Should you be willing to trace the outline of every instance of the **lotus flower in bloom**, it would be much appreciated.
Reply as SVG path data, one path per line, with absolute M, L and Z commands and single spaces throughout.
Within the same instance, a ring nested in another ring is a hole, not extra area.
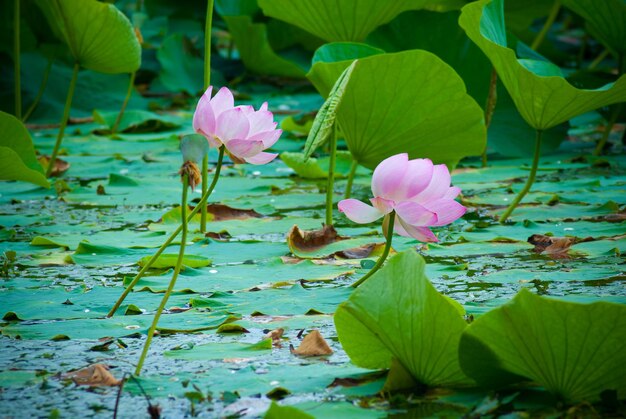
M 338 207 L 350 220 L 360 224 L 369 223 L 395 211 L 397 220 L 394 224 L 394 232 L 404 236 L 409 236 L 424 242 L 436 242 L 437 238 L 428 227 L 446 225 L 458 219 L 466 212 L 466 208 L 454 200 L 461 193 L 459 188 L 450 186 L 451 176 L 445 164 L 434 165 L 430 159 L 419 159 L 409 160 L 406 152 L 384 159 L 374 170 L 372 181 L 372 190 L 374 198 L 370 199 L 373 207 L 355 199 L 347 199 L 339 202 Z
M 222 87 L 215 96 L 211 99 L 212 85 L 203 95 L 198 104 L 193 119 L 193 127 L 196 132 L 206 137 L 210 145 L 217 148 L 224 145 L 228 153 L 236 163 L 266 164 L 274 159 L 277 154 L 262 151 L 272 146 L 280 137 L 282 130 L 276 128 L 277 123 L 273 119 L 273 114 L 267 108 L 266 102 L 256 112 L 252 106 L 234 106 L 234 97 L 228 88 Z

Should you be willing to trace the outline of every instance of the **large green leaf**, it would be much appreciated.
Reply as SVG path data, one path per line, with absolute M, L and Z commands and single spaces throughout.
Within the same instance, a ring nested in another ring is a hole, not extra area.
M 563 0 L 563 4 L 570 9 L 581 16 L 586 20 L 590 32 L 607 47 L 623 58 L 626 54 L 626 0 Z
M 575 88 L 555 71 L 556 66 L 548 62 L 530 59 L 518 60 L 513 50 L 507 47 L 502 0 L 482 0 L 463 7 L 459 22 L 469 36 L 482 50 L 488 57 L 497 71 L 500 79 L 507 88 L 521 115 L 533 128 L 543 130 L 553 127 L 583 113 L 604 106 L 626 100 L 626 77 L 622 77 L 614 84 L 608 84 L 598 89 L 592 90 Z
M 339 124 L 354 158 L 361 164 L 372 169 L 382 160 L 397 153 L 408 152 L 411 158 L 427 157 L 439 163 L 454 165 L 463 157 L 480 154 L 484 148 L 486 136 L 482 109 L 466 92 L 463 82 L 453 69 L 433 54 L 426 51 L 413 50 L 392 54 L 381 54 L 360 59 L 343 96 L 338 113 Z M 332 63 L 316 62 L 307 76 L 321 93 L 328 92 L 340 74 L 352 62 L 348 60 Z
M 458 25 L 459 10 L 441 13 L 424 10 L 419 11 L 409 11 L 401 14 L 388 24 L 380 27 L 368 36 L 367 42 L 388 52 L 395 52 L 412 49 L 422 49 L 432 52 L 452 67 L 460 75 L 467 87 L 468 92 L 481 106 L 486 103 L 491 77 L 492 65 L 479 48 L 472 42 Z
M 105 73 L 128 73 L 136 71 L 141 65 L 141 47 L 130 22 L 114 5 L 93 0 L 37 0 L 37 4 L 41 7 L 56 35 L 67 43 L 74 58 L 85 68 Z
M 300 27 L 327 41 L 362 41 L 373 30 L 380 25 L 388 22 L 403 11 L 420 7 L 426 4 L 428 0 L 397 0 L 393 1 L 363 0 L 346 1 L 342 0 L 259 0 L 259 4 L 265 15 L 280 19 Z
M 458 359 L 458 347 L 461 335 L 467 325 L 460 312 L 458 304 L 438 293 L 424 274 L 425 262 L 415 251 L 409 250 L 393 257 L 386 266 L 353 292 L 349 299 L 338 307 L 334 319 L 340 342 L 354 364 L 362 367 L 375 369 L 391 367 L 393 359 L 397 360 L 412 377 L 421 383 L 430 386 L 467 384 L 469 380 L 461 371 Z
M 463 333 L 459 349 L 460 361 L 464 372 L 484 386 L 494 387 L 528 378 L 535 381 L 557 395 L 569 401 L 598 400 L 603 390 L 617 390 L 619 400 L 626 396 L 626 306 L 607 302 L 588 304 L 571 303 L 537 296 L 524 288 L 511 302 L 491 311 L 474 321 Z
M 18 119 L 11 115 L 0 111 L 0 179 L 5 180 L 21 180 L 29 182 L 45 187 L 50 187 L 49 183 L 44 176 L 40 165 L 37 160 L 34 147 L 30 136 L 25 126 Z
M 268 41 L 267 28 L 265 24 L 253 22 L 251 17 L 246 15 L 240 16 L 222 16 L 228 27 L 231 35 L 237 47 L 241 59 L 247 68 L 253 72 L 264 75 L 273 75 L 298 78 L 304 77 L 305 71 L 295 63 L 284 58 L 277 54 L 271 47 Z

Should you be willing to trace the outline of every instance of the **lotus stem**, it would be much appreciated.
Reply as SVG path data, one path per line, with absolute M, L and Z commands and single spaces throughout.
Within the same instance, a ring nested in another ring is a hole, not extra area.
M 21 72 L 20 63 L 21 65 L 20 48 L 20 0 L 14 0 L 14 60 L 15 104 L 15 114 L 16 118 L 21 119 L 22 110 L 21 91 Z
M 497 101 L 497 73 L 495 69 L 496 68 L 492 68 L 490 80 L 490 84 L 489 89 L 487 100 L 485 106 L 485 122 L 486 130 L 488 131 L 493 115 Z M 487 142 L 485 148 L 483 152 L 481 157 L 482 163 L 482 167 L 487 167 Z
M 208 189 L 208 154 L 205 154 L 202 161 L 201 171 L 202 177 L 202 185 L 201 183 L 202 196 L 204 196 Z M 201 234 L 206 232 L 207 215 L 208 212 L 207 209 L 207 205 L 202 205 L 201 211 L 200 230 Z
M 57 157 L 59 149 L 63 139 L 65 129 L 69 120 L 71 105 L 73 97 L 80 65 L 76 62 L 73 68 L 73 72 L 67 96 L 63 115 L 53 151 L 49 161 L 45 176 L 50 177 L 54 167 L 55 161 Z
M 160 317 L 174 288 L 176 281 L 181 269 L 185 251 L 188 227 L 187 222 L 187 197 L 189 186 L 188 176 L 185 174 L 183 177 L 183 189 L 181 203 L 181 222 L 182 230 L 181 243 L 179 252 L 173 275 L 167 289 L 155 314 L 151 325 L 149 329 L 146 341 L 135 371 L 135 375 L 139 376 L 146 357 Z
M 347 181 L 346 188 L 344 194 L 344 198 L 346 199 L 350 198 L 354 179 L 358 166 L 358 162 L 354 159 L 351 164 L 351 166 Z
M 588 70 L 592 70 L 596 68 L 610 53 L 611 52 L 607 49 L 603 49 L 605 50 L 600 54 L 592 61 L 588 67 Z
M 517 195 L 513 201 L 502 215 L 499 220 L 500 224 L 504 224 L 508 218 L 512 213 L 524 197 L 529 191 L 535 179 L 539 163 L 542 137 L 543 131 L 541 130 L 536 130 L 536 137 L 534 155 L 531 170 L 528 178 L 526 183 L 521 191 Z
M 385 247 L 382 254 L 377 261 L 374 267 L 366 274 L 357 281 L 350 285 L 355 288 L 359 286 L 377 272 L 382 266 L 389 254 L 391 247 L 393 235 L 394 226 L 395 218 L 395 211 L 392 211 L 389 215 L 386 236 L 386 242 Z M 384 226 L 384 220 L 383 223 Z
M 36 97 L 24 116 L 21 121 L 26 122 L 36 108 L 40 101 L 46 88 L 50 72 L 52 67 L 53 61 L 51 58 L 48 62 L 43 78 Z
M 172 242 L 178 235 L 182 231 L 183 227 L 181 223 L 177 228 L 167 239 L 133 279 L 123 292 L 106 317 L 112 317 L 128 295 L 139 281 L 156 261 L 163 252 Z M 212 183 L 195 208 L 191 211 L 187 217 L 187 222 L 190 222 L 199 211 L 202 206 L 206 206 L 206 203 L 218 181 L 222 165 L 225 148 L 222 146 L 219 150 L 219 155 Z
M 602 137 L 597 144 L 593 154 L 595 156 L 601 155 L 610 135 L 613 128 L 621 112 L 622 106 L 622 102 L 613 106 L 611 114 L 603 133 Z
M 204 51 L 205 55 L 204 64 L 204 91 L 210 86 L 210 81 L 211 73 L 210 69 L 211 59 L 211 39 L 212 21 L 214 4 L 214 0 L 207 0 L 207 10 L 205 22 L 205 34 Z
M 117 130 L 121 121 L 126 108 L 131 96 L 134 85 L 136 75 L 136 71 L 131 73 L 128 87 L 126 95 L 123 103 L 119 113 L 112 128 L 111 129 L 112 134 L 118 131 Z
M 333 206 L 334 184 L 334 175 L 336 160 L 337 136 L 337 124 L 335 123 L 333 127 L 333 132 L 330 139 L 330 159 L 329 163 L 327 184 L 326 197 L 326 226 L 333 226 Z
M 555 0 L 555 1 L 547 19 L 539 33 L 531 45 L 531 49 L 536 51 L 544 40 L 549 30 L 555 21 L 557 17 L 561 7 L 561 0 Z

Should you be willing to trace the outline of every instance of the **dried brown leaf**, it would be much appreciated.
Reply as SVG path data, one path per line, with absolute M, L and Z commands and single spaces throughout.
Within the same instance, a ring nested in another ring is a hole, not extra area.
M 333 226 L 323 225 L 322 229 L 314 230 L 309 230 L 305 231 L 294 225 L 288 233 L 287 236 L 287 242 L 290 248 L 295 248 L 304 251 L 311 251 L 325 246 L 334 242 L 346 239 L 346 238 L 339 235 Z
M 75 384 L 79 385 L 98 386 L 117 386 L 121 384 L 121 380 L 118 380 L 109 372 L 108 367 L 102 364 L 94 364 L 85 368 L 70 372 L 64 375 L 64 378 L 68 378 L 73 380 Z
M 50 176 L 57 177 L 66 172 L 70 167 L 70 163 L 57 157 L 55 160 L 53 169 Z M 41 155 L 37 157 L 37 158 L 42 167 L 46 169 L 49 163 L 50 156 L 45 155 Z
M 329 355 L 333 353 L 332 349 L 329 346 L 318 330 L 314 330 L 306 335 L 302 341 L 297 349 L 292 349 L 291 352 L 295 355 L 306 357 L 313 356 L 318 356 Z
M 261 218 L 264 216 L 251 209 L 241 209 L 233 208 L 229 206 L 221 204 L 209 204 L 207 207 L 207 212 L 213 214 L 213 221 L 220 221 L 238 219 L 257 218 Z

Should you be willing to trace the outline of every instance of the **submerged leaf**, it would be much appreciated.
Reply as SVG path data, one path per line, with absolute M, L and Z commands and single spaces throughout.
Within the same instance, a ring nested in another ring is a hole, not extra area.
M 626 306 L 607 302 L 598 302 L 591 304 L 578 304 L 538 296 L 523 288 L 512 301 L 476 319 L 463 333 L 459 350 L 461 364 L 463 371 L 482 385 L 495 388 L 527 379 L 534 380 L 556 395 L 569 401 L 598 400 L 603 390 L 616 390 L 620 399 L 626 397 L 626 341 Z

